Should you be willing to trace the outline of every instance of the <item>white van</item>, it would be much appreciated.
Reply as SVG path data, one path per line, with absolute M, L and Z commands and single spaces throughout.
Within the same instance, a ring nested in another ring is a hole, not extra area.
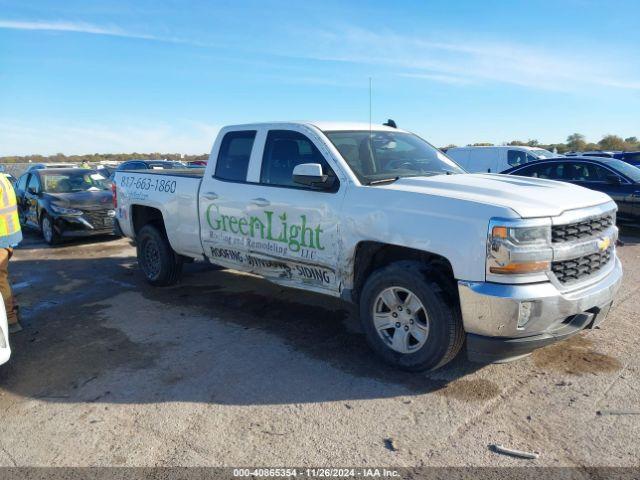
M 560 156 L 542 148 L 523 146 L 470 146 L 466 147 L 454 147 L 446 150 L 446 155 L 454 160 L 467 171 L 471 173 L 487 172 L 492 173 L 499 173 L 516 166 L 536 160 L 552 158 Z

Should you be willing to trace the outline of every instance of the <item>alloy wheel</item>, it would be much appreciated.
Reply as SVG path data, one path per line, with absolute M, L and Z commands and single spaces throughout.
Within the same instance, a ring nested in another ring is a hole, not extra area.
M 390 287 L 380 292 L 374 303 L 372 315 L 375 328 L 378 334 L 390 349 L 405 354 L 412 353 L 420 349 L 425 343 L 429 334 L 429 319 L 426 309 L 418 297 L 408 289 L 401 287 Z

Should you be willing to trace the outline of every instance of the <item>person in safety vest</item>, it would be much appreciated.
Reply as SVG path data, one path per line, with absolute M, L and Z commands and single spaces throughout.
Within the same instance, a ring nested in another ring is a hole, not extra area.
M 16 196 L 13 188 L 7 176 L 0 174 L 0 292 L 4 301 L 10 333 L 14 333 L 22 329 L 18 321 L 18 308 L 14 301 L 13 295 L 9 281 L 8 263 L 13 253 L 13 248 L 21 242 L 22 236 L 18 214 Z

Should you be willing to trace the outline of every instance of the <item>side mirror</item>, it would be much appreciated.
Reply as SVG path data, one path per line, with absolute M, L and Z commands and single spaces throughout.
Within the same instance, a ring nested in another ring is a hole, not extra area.
M 333 182 L 328 175 L 323 174 L 321 165 L 316 163 L 306 163 L 295 166 L 292 174 L 292 178 L 295 183 L 315 188 L 326 189 L 330 188 L 333 184 Z
M 36 188 L 34 187 L 28 187 L 27 191 L 31 194 L 37 196 L 39 194 Z
M 607 174 L 606 180 L 608 184 L 616 185 L 620 185 L 621 183 L 621 178 L 617 175 L 613 174 L 609 174 L 608 176 Z

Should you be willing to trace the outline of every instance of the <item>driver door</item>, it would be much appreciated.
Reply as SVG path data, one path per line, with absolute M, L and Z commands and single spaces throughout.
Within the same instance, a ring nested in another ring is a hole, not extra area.
M 41 190 L 41 185 L 39 177 L 36 173 L 31 173 L 28 179 L 22 202 L 22 207 L 25 220 L 27 224 L 35 227 L 39 227 L 38 210 L 38 202 Z
M 329 162 L 322 154 L 312 138 L 298 130 L 272 129 L 267 132 L 259 172 L 255 170 L 256 180 L 244 186 L 247 200 L 245 215 L 249 218 L 259 218 L 265 221 L 265 236 L 249 243 L 249 252 L 256 260 L 256 266 L 265 277 L 275 277 L 282 283 L 314 290 L 340 291 L 338 266 L 341 255 L 339 248 L 339 214 L 345 189 L 344 183 L 340 182 Z M 293 180 L 293 171 L 296 166 L 309 163 L 320 164 L 324 174 L 331 178 L 331 187 L 321 190 L 297 184 Z

